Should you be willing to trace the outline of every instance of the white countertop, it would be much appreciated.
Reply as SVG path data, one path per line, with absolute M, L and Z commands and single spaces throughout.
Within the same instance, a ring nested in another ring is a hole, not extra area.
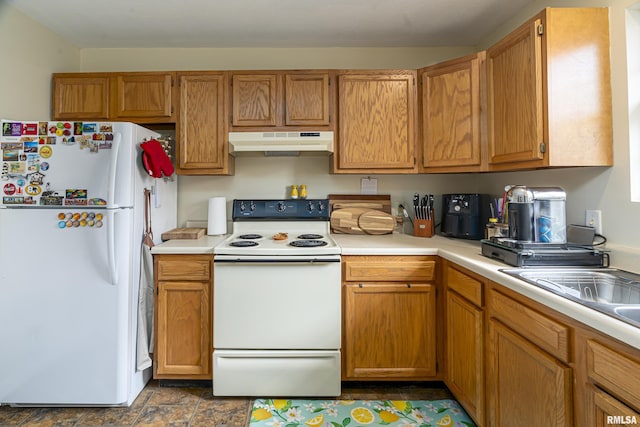
M 379 236 L 361 235 L 331 234 L 341 248 L 342 255 L 438 255 L 551 308 L 640 350 L 640 329 L 594 310 L 574 302 L 499 271 L 510 266 L 482 255 L 480 242 L 442 237 L 437 235 L 430 238 L 424 238 L 397 233 Z M 215 246 L 228 236 L 208 236 L 195 240 L 171 240 L 155 246 L 152 250 L 152 254 L 213 254 Z

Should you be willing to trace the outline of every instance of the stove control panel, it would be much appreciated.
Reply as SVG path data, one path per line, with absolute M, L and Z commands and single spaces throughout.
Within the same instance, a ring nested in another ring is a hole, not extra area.
M 328 199 L 283 199 L 279 200 L 265 199 L 234 199 L 232 209 L 232 217 L 233 221 L 255 220 L 285 220 L 289 221 L 306 220 L 329 221 L 330 216 Z

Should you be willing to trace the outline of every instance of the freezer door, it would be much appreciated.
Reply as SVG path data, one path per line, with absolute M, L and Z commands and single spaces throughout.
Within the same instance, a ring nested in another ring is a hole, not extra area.
M 3 161 L 3 168 L 0 172 L 0 185 L 3 191 L 1 205 L 10 206 L 106 206 L 113 208 L 133 206 L 136 178 L 139 182 L 147 176 L 141 165 L 139 143 L 146 139 L 158 137 L 157 133 L 132 123 L 87 123 L 65 122 L 74 134 L 69 136 L 56 136 L 48 130 L 56 128 L 57 122 L 42 122 L 43 127 L 34 122 L 35 128 L 42 128 L 46 135 L 2 135 L 0 149 Z
M 131 225 L 131 209 L 116 210 L 79 208 L 74 210 L 52 209 L 0 209 L 0 340 L 3 349 L 0 354 L 0 403 L 35 405 L 118 405 L 128 401 L 135 319 L 132 301 L 137 290 L 132 287 L 134 273 L 131 264 L 139 261 L 139 249 L 132 252 Z M 58 214 L 83 213 L 103 214 L 103 226 L 59 228 Z

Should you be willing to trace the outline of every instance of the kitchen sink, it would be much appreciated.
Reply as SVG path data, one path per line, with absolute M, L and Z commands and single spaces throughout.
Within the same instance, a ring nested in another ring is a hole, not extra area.
M 505 273 L 584 305 L 619 319 L 640 328 L 640 275 L 612 268 L 575 268 L 556 267 L 552 268 L 521 268 L 501 269 Z

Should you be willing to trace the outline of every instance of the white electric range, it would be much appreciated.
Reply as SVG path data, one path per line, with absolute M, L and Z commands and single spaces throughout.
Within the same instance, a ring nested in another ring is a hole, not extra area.
M 215 396 L 338 396 L 340 391 L 341 303 L 341 272 L 340 249 L 329 233 L 329 206 L 327 199 L 306 200 L 233 200 L 233 234 L 214 249 L 214 315 L 213 391 Z

